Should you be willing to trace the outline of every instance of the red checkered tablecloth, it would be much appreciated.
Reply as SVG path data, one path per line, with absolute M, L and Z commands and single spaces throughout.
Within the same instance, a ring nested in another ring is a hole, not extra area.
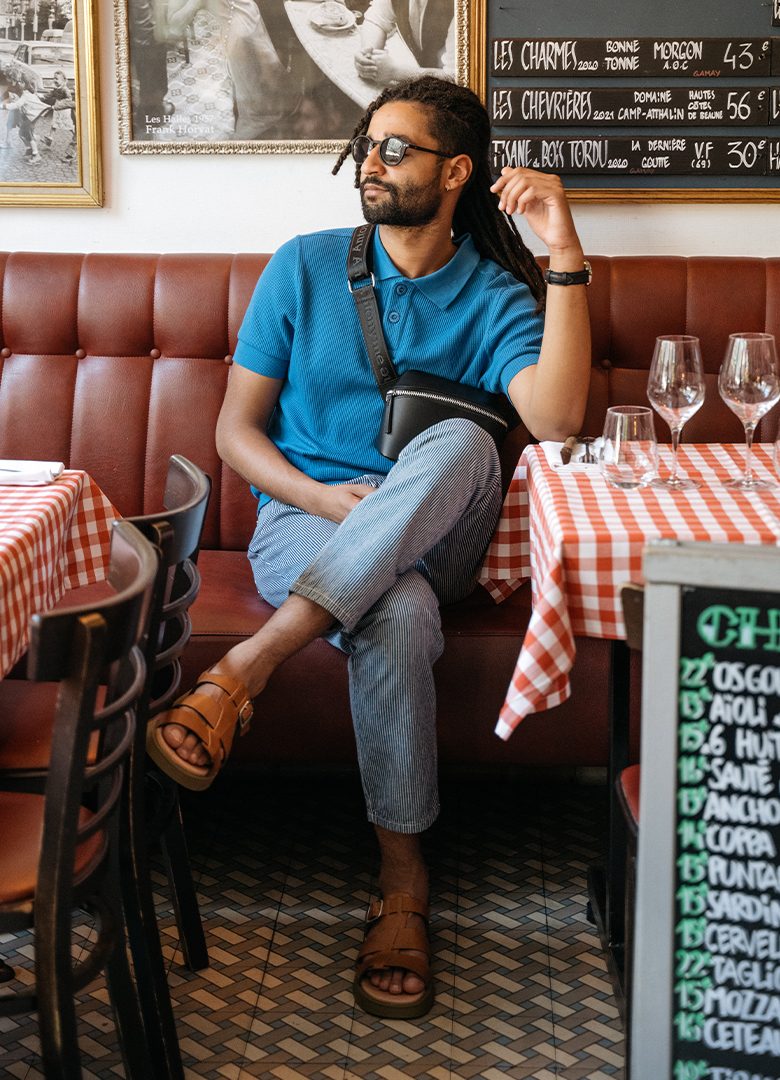
M 553 467 L 540 446 L 526 448 L 512 481 L 499 523 L 482 567 L 480 581 L 498 602 L 531 576 L 533 611 L 495 733 L 506 739 L 525 716 L 563 703 L 570 694 L 569 675 L 575 659 L 575 635 L 611 639 L 624 637 L 619 589 L 623 583 L 642 580 L 642 554 L 647 541 L 663 538 L 727 543 L 780 544 L 780 488 L 748 494 L 726 488 L 723 482 L 742 473 L 744 446 L 705 444 L 680 447 L 681 472 L 702 482 L 699 490 L 674 493 L 652 487 L 627 492 L 610 487 L 601 477 L 597 466 Z M 770 445 L 754 446 L 755 474 L 773 479 Z M 660 447 L 662 472 L 670 465 L 670 449 Z
M 26 648 L 30 619 L 32 614 L 52 608 L 67 589 L 105 579 L 109 561 L 112 520 L 120 516 L 98 486 L 85 472 L 67 470 L 53 483 L 37 486 L 0 486 L 0 678 L 10 669 Z

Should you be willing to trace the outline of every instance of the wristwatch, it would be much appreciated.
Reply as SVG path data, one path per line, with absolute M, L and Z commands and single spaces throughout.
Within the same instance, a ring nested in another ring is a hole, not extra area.
M 549 269 L 545 271 L 544 278 L 547 284 L 556 285 L 590 285 L 592 277 L 592 270 L 591 265 L 587 260 L 583 260 L 583 270 L 574 272 L 567 272 L 551 270 Z

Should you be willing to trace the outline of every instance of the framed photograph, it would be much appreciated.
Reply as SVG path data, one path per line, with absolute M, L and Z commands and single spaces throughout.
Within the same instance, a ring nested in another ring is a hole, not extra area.
M 427 71 L 469 82 L 469 0 L 115 0 L 120 137 L 122 153 L 288 153 L 339 152 L 369 104 L 393 80 Z
M 0 206 L 101 206 L 103 199 L 100 151 L 99 98 L 95 12 L 96 0 L 0 0 Z

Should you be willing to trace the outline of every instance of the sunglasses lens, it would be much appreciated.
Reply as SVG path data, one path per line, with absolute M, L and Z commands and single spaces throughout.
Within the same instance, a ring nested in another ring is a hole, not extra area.
M 359 136 L 352 141 L 351 150 L 354 161 L 358 164 L 362 164 L 367 157 L 371 149 L 372 144 L 370 139 L 365 136 Z
M 401 139 L 394 137 L 389 137 L 382 142 L 380 146 L 380 155 L 385 163 L 392 166 L 400 163 L 405 155 L 406 145 Z

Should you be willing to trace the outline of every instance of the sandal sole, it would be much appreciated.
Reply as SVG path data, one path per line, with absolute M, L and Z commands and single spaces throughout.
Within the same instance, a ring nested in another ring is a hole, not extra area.
M 379 999 L 364 988 L 361 979 L 355 978 L 353 985 L 353 994 L 356 1002 L 367 1014 L 386 1019 L 417 1019 L 427 1014 L 431 1009 L 435 1000 L 435 987 L 433 979 L 427 988 L 421 992 L 421 997 L 411 1002 L 400 1001 L 396 1004 L 383 998 Z
M 159 769 L 181 786 L 194 791 L 202 791 L 211 786 L 217 775 L 219 770 L 214 770 L 203 774 L 190 771 L 186 764 L 162 738 L 160 733 L 162 725 L 155 726 L 153 720 L 147 727 L 146 750 L 149 757 Z

